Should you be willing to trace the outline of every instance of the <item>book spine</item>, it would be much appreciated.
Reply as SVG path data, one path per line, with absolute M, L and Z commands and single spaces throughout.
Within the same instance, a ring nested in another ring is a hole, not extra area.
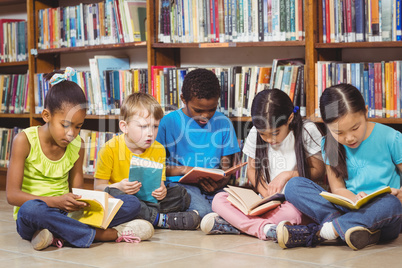
M 364 0 L 357 0 L 355 1 L 356 9 L 355 7 L 356 21 L 356 42 L 361 42 L 365 41 L 364 27 L 365 23 L 364 10 Z

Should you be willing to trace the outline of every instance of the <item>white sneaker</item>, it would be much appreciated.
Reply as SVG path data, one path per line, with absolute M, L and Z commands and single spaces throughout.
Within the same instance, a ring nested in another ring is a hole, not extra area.
M 118 236 L 118 237 L 115 242 L 119 242 L 123 241 L 132 243 L 135 242 L 139 242 L 142 240 L 147 240 L 151 238 L 154 234 L 154 228 L 151 223 L 145 220 L 141 219 L 136 219 L 129 222 L 124 223 L 117 226 L 113 227 L 113 229 L 117 230 Z
M 31 244 L 35 250 L 41 250 L 53 245 L 59 248 L 63 247 L 63 242 L 62 240 L 58 238 L 54 238 L 53 234 L 47 229 L 44 229 L 36 231 L 31 240 Z

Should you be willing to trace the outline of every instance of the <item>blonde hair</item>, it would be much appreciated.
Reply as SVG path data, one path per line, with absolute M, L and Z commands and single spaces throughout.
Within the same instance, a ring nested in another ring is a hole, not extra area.
M 143 115 L 144 110 L 148 111 L 148 116 L 152 114 L 155 120 L 161 120 L 164 115 L 163 109 L 157 101 L 152 95 L 146 93 L 142 93 L 138 92 L 139 93 L 134 93 L 125 98 L 122 105 L 120 112 L 120 116 L 122 120 L 127 121 L 131 117 L 135 115 Z

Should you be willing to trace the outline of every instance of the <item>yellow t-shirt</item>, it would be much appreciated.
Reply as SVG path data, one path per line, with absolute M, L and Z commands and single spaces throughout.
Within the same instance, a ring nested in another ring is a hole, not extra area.
M 129 177 L 130 162 L 133 155 L 145 159 L 161 163 L 164 165 L 162 173 L 162 181 L 165 181 L 166 177 L 165 172 L 165 164 L 166 152 L 164 147 L 160 143 L 156 141 L 143 153 L 138 155 L 131 152 L 126 145 L 124 137 L 126 136 L 123 134 L 116 136 L 107 142 L 101 149 L 98 154 L 97 162 L 94 177 L 98 179 L 108 180 L 110 185 Z

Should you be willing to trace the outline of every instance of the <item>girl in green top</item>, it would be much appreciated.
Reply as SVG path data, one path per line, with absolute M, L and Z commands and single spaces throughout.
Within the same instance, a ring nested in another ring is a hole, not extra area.
M 83 164 L 84 148 L 82 140 L 78 135 L 85 119 L 87 101 L 83 91 L 76 83 L 66 80 L 76 72 L 68 66 L 64 74 L 58 73 L 46 74 L 45 79 L 50 79 L 51 87 L 46 96 L 42 116 L 45 124 L 41 126 L 30 127 L 17 135 L 14 139 L 7 176 L 6 194 L 8 202 L 15 206 L 14 215 L 17 225 L 17 231 L 23 239 L 30 240 L 35 250 L 40 250 L 52 245 L 60 247 L 66 242 L 76 247 L 89 247 L 94 240 L 104 241 L 119 240 L 138 241 L 137 237 L 148 239 L 153 233 L 153 227 L 145 221 L 132 221 L 139 212 L 140 204 L 136 197 L 127 195 L 121 198 L 125 202 L 108 227 L 114 227 L 105 230 L 93 228 L 67 216 L 68 212 L 76 211 L 86 206 L 84 202 L 77 201 L 80 196 L 70 193 L 71 187 L 78 188 L 83 188 Z

